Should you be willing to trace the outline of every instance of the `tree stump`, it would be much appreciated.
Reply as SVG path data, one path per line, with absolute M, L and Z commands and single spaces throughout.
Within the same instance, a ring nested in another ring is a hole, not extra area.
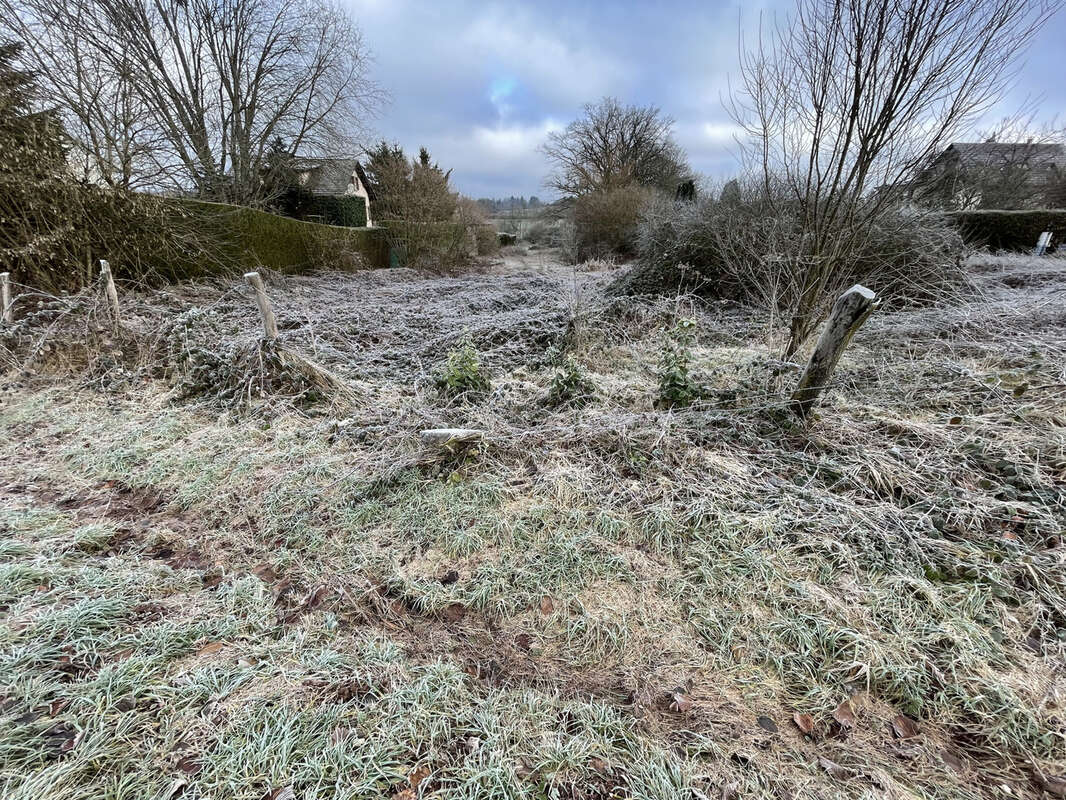
M 879 304 L 874 292 L 860 285 L 856 284 L 841 295 L 834 305 L 807 365 L 791 398 L 790 408 L 801 417 L 806 418 L 830 380 L 842 353 L 855 333 Z

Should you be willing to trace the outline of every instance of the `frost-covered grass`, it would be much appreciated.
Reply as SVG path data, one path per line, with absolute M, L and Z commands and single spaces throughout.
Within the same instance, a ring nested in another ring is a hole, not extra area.
M 21 391 L 2 407 L 4 484 L 0 492 L 0 782 L 3 797 L 268 797 L 290 785 L 296 797 L 380 797 L 404 791 L 439 797 L 713 797 L 847 796 L 998 797 L 1036 795 L 1066 763 L 1066 633 L 1063 532 L 1066 520 L 1066 274 L 1055 261 L 1043 261 L 1039 287 L 1016 279 L 1017 264 L 993 265 L 979 274 L 979 293 L 949 307 L 882 314 L 855 341 L 814 425 L 804 429 L 783 415 L 764 323 L 747 312 L 683 302 L 617 309 L 590 300 L 569 333 L 570 352 L 598 385 L 593 403 L 561 410 L 541 403 L 555 372 L 540 361 L 505 369 L 497 358 L 491 395 L 457 403 L 439 401 L 408 373 L 364 380 L 367 402 L 344 418 L 268 407 L 237 416 L 208 403 L 171 404 L 164 385 L 152 381 L 102 394 L 61 385 Z M 698 320 L 692 372 L 708 389 L 704 401 L 686 409 L 657 409 L 655 368 L 663 336 L 680 313 Z M 418 450 L 417 431 L 445 423 L 487 428 L 489 447 L 466 459 L 435 458 Z

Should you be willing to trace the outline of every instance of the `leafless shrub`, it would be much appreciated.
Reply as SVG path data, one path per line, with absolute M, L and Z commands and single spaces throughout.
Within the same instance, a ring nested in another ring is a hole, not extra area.
M 637 242 L 637 229 L 642 210 L 653 196 L 652 190 L 634 183 L 605 190 L 598 190 L 579 196 L 575 202 L 573 215 L 578 259 L 582 260 L 614 254 L 628 256 L 635 255 Z
M 795 12 L 742 57 L 742 91 L 734 98 L 733 115 L 751 137 L 747 154 L 751 168 L 761 176 L 766 199 L 796 219 L 801 247 L 794 262 L 797 278 L 785 356 L 790 357 L 815 328 L 827 295 L 868 240 L 871 223 L 891 208 L 914 175 L 943 147 L 968 128 L 1001 97 L 1013 77 L 1017 59 L 1033 33 L 1061 5 L 1055 0 L 984 0 L 967 4 L 949 0 L 840 0 L 797 0 Z
M 648 205 L 638 232 L 639 265 L 618 280 L 613 288 L 620 293 L 671 293 L 680 289 L 704 295 L 757 303 L 781 313 L 796 307 L 804 286 L 802 222 L 794 211 L 764 198 L 757 184 L 749 181 L 737 197 L 717 202 L 710 191 L 698 203 L 677 203 L 662 198 Z M 907 213 L 897 208 L 887 208 L 869 220 L 864 237 L 853 236 L 850 258 L 826 283 L 824 302 L 851 283 L 860 282 L 873 286 L 889 305 L 929 300 L 946 287 L 957 285 L 962 278 L 962 241 L 955 229 L 934 214 Z

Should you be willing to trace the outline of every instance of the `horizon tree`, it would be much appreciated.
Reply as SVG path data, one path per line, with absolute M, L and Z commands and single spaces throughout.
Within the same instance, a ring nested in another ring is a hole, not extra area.
M 597 103 L 585 104 L 582 117 L 573 121 L 562 131 L 550 133 L 541 150 L 554 168 L 545 183 L 565 198 L 574 198 L 593 192 L 609 192 L 631 184 L 662 190 L 672 195 L 680 183 L 692 177 L 683 152 L 672 137 L 674 120 L 655 106 L 624 105 L 614 97 L 605 97 Z

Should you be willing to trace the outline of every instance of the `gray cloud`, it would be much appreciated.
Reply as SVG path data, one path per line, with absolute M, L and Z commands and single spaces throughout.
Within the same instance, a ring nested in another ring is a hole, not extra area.
M 792 6 L 787 0 L 696 2 L 603 2 L 577 3 L 548 0 L 539 3 L 393 0 L 346 0 L 376 56 L 375 75 L 393 99 L 372 126 L 381 137 L 401 144 L 411 153 L 424 144 L 442 166 L 453 169 L 453 181 L 460 190 L 472 196 L 546 195 L 542 182 L 547 166 L 536 148 L 548 134 L 577 116 L 583 104 L 611 94 L 626 102 L 653 103 L 676 120 L 676 135 L 696 170 L 718 178 L 736 171 L 734 129 L 721 101 L 737 68 L 738 22 L 754 32 L 761 13 L 767 18 Z M 1066 36 L 1066 21 L 1061 15 L 1036 37 L 1016 90 L 999 111 L 1007 114 L 1031 95 L 1044 98 L 1038 117 L 1046 122 L 1066 106 L 1060 43 Z

